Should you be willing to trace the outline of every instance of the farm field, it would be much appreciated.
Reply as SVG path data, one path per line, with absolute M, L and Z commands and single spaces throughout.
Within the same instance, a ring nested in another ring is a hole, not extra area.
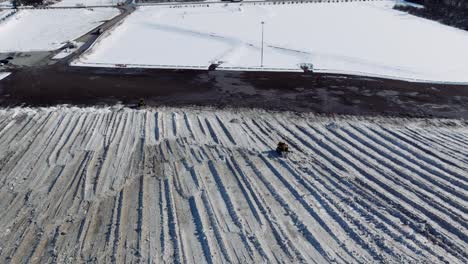
M 31 10 L 27 9 L 21 10 L 11 17 L 0 23 L 0 52 L 17 52 L 40 51 L 46 51 L 55 50 L 63 46 L 67 41 L 71 41 L 85 34 L 105 21 L 110 19 L 119 14 L 119 10 L 112 8 L 98 8 L 96 9 L 39 9 Z
M 250 3 L 232 4 L 217 3 L 192 5 L 141 6 L 119 26 L 105 35 L 73 65 L 88 66 L 170 68 L 206 69 L 213 63 L 220 63 L 218 69 L 239 70 L 300 71 L 300 64 L 311 63 L 317 72 L 327 72 L 373 76 L 418 81 L 468 83 L 468 33 L 431 21 L 423 19 L 392 9 L 395 1 L 371 1 L 365 2 L 317 3 L 295 4 Z M 262 68 L 261 53 L 261 25 L 264 21 L 264 59 Z
M 309 114 L 278 113 L 259 110 L 219 110 L 207 108 L 163 108 L 136 110 L 121 107 L 103 108 L 77 108 L 60 106 L 48 108 L 13 108 L 0 110 L 0 262 L 82 263 L 88 262 L 201 263 L 377 263 L 466 263 L 468 259 L 467 217 L 468 189 L 468 124 L 459 120 L 334 116 L 326 117 Z M 287 158 L 279 158 L 273 150 L 278 141 L 286 141 L 293 150 Z

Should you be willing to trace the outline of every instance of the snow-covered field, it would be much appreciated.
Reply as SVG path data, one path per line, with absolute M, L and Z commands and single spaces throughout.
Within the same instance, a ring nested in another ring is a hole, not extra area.
M 468 33 L 398 11 L 392 9 L 395 1 L 376 1 L 370 2 L 288 4 L 255 3 L 198 5 L 198 7 L 170 6 L 142 6 L 110 34 L 93 47 L 76 65 L 112 66 L 116 64 L 126 64 L 130 67 L 187 68 L 206 68 L 213 62 L 222 61 L 222 68 L 238 67 L 256 69 L 261 66 L 261 21 L 265 22 L 265 35 L 264 68 L 270 70 L 299 70 L 300 63 L 312 63 L 318 71 L 383 76 L 405 79 L 450 82 L 468 82 Z
M 79 37 L 101 24 L 106 20 L 110 19 L 119 14 L 118 9 L 110 8 L 97 8 L 92 10 L 88 9 L 67 9 L 21 10 L 4 22 L 0 23 L 0 52 L 27 51 L 41 51 L 54 50 L 59 48 L 67 42 Z
M 162 108 L 150 110 L 75 108 L 58 107 L 37 109 L 19 108 L 0 110 L 0 263 L 252 263 L 468 263 L 468 249 L 468 127 L 466 122 L 454 120 L 327 117 L 245 110 L 183 109 Z M 278 158 L 272 150 L 280 139 L 288 142 L 294 151 L 286 158 Z
M 52 5 L 52 6 L 57 7 L 66 7 L 85 6 L 115 6 L 119 3 L 125 1 L 123 0 L 62 0 L 57 3 Z

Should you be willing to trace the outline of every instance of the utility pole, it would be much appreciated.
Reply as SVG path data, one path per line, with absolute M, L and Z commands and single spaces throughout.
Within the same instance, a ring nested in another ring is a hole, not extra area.
M 264 26 L 265 22 L 263 20 L 261 23 L 262 27 L 262 31 L 261 44 L 261 67 L 263 68 L 264 51 Z

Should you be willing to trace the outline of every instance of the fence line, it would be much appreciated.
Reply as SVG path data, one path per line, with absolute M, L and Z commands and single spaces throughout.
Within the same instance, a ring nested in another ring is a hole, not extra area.
M 244 5 L 273 5 L 296 4 L 304 4 L 335 3 L 340 3 L 363 2 L 374 2 L 389 1 L 387 0 L 291 0 L 281 1 L 251 1 L 231 2 L 227 1 L 217 2 L 204 2 L 200 3 L 196 2 L 175 2 L 153 3 L 136 3 L 137 6 L 169 6 L 169 8 L 198 7 L 208 7 L 213 4 L 213 5 L 220 4 L 226 5 L 227 4 L 236 4 L 241 6 Z
M 121 69 L 130 68 L 141 68 L 164 69 L 183 69 L 204 70 L 209 70 L 209 65 L 177 65 L 155 64 L 134 64 L 104 63 L 94 62 L 90 63 L 81 61 L 79 59 L 71 64 L 73 66 L 88 67 L 98 67 L 123 68 Z M 220 66 L 215 69 L 218 70 L 225 70 L 248 71 L 271 71 L 294 72 L 302 72 L 303 70 L 299 68 L 281 68 L 259 67 L 228 67 Z

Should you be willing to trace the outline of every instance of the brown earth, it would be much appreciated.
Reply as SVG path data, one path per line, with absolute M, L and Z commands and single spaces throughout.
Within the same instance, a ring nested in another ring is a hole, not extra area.
M 48 106 L 60 104 L 68 104 L 81 106 L 122 104 L 135 105 L 141 97 L 149 107 L 162 105 L 175 106 L 190 105 L 228 107 L 255 107 L 273 110 L 284 110 L 313 112 L 329 114 L 378 115 L 427 117 L 468 118 L 468 86 L 418 83 L 402 81 L 327 74 L 319 74 L 256 72 L 201 71 L 181 70 L 120 69 L 68 67 L 59 65 L 43 67 L 22 69 L 0 82 L 0 106 L 24 105 L 29 106 Z

